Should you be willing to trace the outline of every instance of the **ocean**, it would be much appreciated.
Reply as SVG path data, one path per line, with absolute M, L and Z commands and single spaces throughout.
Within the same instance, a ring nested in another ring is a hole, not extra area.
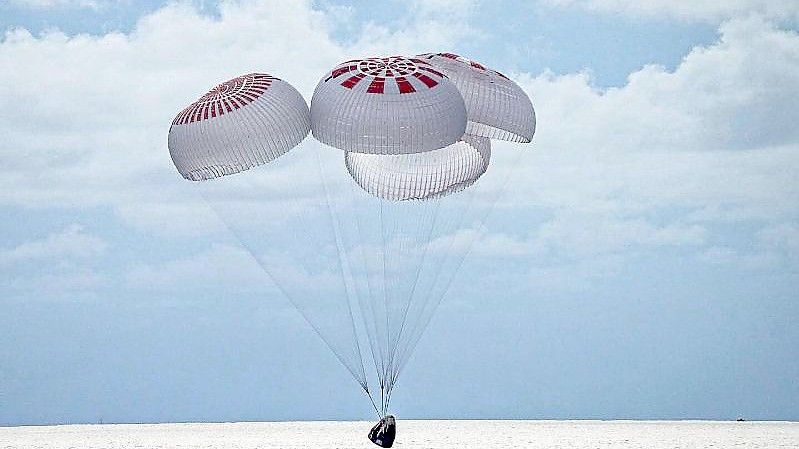
M 799 448 L 799 422 L 639 421 L 477 421 L 399 420 L 395 448 L 502 448 L 594 449 L 615 448 L 655 449 L 706 448 L 720 449 L 735 448 L 757 449 Z M 365 438 L 372 422 L 245 422 L 239 423 L 121 424 L 0 427 L 0 449 L 48 449 L 209 448 L 243 449 L 254 448 L 270 449 L 315 448 L 378 448 Z

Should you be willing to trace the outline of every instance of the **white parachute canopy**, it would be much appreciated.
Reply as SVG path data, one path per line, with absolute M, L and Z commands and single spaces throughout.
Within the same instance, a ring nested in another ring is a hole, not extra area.
M 405 154 L 434 150 L 454 143 L 462 137 L 466 128 L 466 112 L 463 100 L 456 87 L 429 64 L 420 60 L 395 56 L 391 57 L 347 61 L 333 68 L 317 85 L 311 101 L 311 126 L 314 137 L 324 144 L 347 151 L 376 154 Z
M 516 85 L 493 72 L 471 81 L 480 94 L 468 97 L 468 84 L 435 63 L 439 58 L 394 56 L 353 60 L 337 65 L 320 79 L 308 108 L 300 94 L 286 82 L 264 74 L 250 74 L 222 83 L 177 115 L 169 133 L 169 151 L 180 174 L 196 183 L 206 201 L 368 394 L 379 416 L 387 414 L 394 385 L 437 308 L 450 287 L 514 163 L 506 164 L 508 152 L 498 157 L 491 152 L 490 137 L 529 142 L 534 130 L 534 114 L 528 98 Z M 503 79 L 501 87 L 492 86 L 497 77 Z M 310 130 L 316 140 L 303 140 Z M 492 92 L 511 92 L 503 98 Z
M 490 139 L 484 137 L 472 136 L 467 134 L 458 142 L 440 149 L 419 153 L 392 155 L 382 155 L 348 152 L 345 156 L 345 163 L 348 171 L 357 184 L 367 192 L 385 200 L 396 201 L 429 199 L 457 192 L 471 185 L 487 170 L 491 153 Z
M 169 131 L 168 145 L 174 164 L 184 178 L 196 181 L 210 179 L 239 172 L 270 162 L 299 144 L 307 135 L 310 129 L 309 110 L 304 100 L 296 89 L 284 81 L 264 73 L 251 73 L 234 78 L 218 85 L 182 111 L 175 118 Z
M 419 54 L 418 58 L 427 61 L 447 76 L 450 81 L 456 85 L 464 100 L 468 115 L 468 122 L 466 133 L 495 139 L 526 143 L 532 140 L 536 125 L 535 114 L 531 100 L 517 84 L 501 73 L 476 62 L 452 53 Z

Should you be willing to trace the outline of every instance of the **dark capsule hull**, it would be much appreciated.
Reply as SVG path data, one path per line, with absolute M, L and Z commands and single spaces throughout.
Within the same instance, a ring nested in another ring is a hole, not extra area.
M 396 425 L 393 416 L 389 416 L 380 420 L 370 431 L 368 435 L 369 439 L 375 444 L 384 448 L 391 448 L 395 439 L 396 433 Z

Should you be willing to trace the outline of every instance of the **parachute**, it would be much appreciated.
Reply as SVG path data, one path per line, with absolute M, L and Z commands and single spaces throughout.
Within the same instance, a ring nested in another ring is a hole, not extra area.
M 394 155 L 378 155 L 349 152 L 345 154 L 345 164 L 354 181 L 364 190 L 371 194 L 390 201 L 401 201 L 413 199 L 430 199 L 459 191 L 474 183 L 487 169 L 491 153 L 490 140 L 486 138 L 464 134 L 460 141 L 443 148 L 421 153 Z
M 285 81 L 266 74 L 252 73 L 220 84 L 178 114 L 169 130 L 169 152 L 181 176 L 196 183 L 204 199 L 364 390 L 378 416 L 386 423 L 396 382 L 481 231 L 484 222 L 508 180 L 520 151 L 492 151 L 491 139 L 529 143 L 535 131 L 535 114 L 530 99 L 512 80 L 482 65 L 447 52 L 409 57 L 398 56 L 352 60 L 337 65 L 321 77 L 308 106 L 300 93 Z
M 263 73 L 251 73 L 230 80 L 220 84 L 180 112 L 173 121 L 168 135 L 168 147 L 175 166 L 184 178 L 195 181 L 206 180 L 237 173 L 272 161 L 296 146 L 306 137 L 310 129 L 307 105 L 299 92 L 286 82 Z
M 536 124 L 535 114 L 531 100 L 521 88 L 506 76 L 479 63 L 452 53 L 421 54 L 419 57 L 435 67 L 443 73 L 456 85 L 464 100 L 468 113 L 468 122 L 466 133 L 505 141 L 528 143 L 532 140 Z
M 372 58 L 348 61 L 333 68 L 317 85 L 311 101 L 311 124 L 314 137 L 324 144 L 346 151 L 374 154 L 405 154 L 434 150 L 456 142 L 463 136 L 466 126 L 466 110 L 464 101 L 456 86 L 425 61 L 394 56 L 387 58 Z

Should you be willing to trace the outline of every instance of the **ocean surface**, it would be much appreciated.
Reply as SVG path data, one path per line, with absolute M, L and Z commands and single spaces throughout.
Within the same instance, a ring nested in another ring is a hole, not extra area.
M 727 449 L 732 448 L 799 448 L 799 423 L 793 422 L 635 421 L 399 421 L 395 448 L 546 448 L 555 449 L 578 448 L 593 449 L 616 448 L 657 449 L 697 448 Z M 365 437 L 373 422 L 250 422 L 245 423 L 222 423 L 79 425 L 12 427 L 0 427 L 0 449 L 30 448 L 89 449 L 138 448 L 227 448 L 233 449 L 268 448 L 377 448 Z

